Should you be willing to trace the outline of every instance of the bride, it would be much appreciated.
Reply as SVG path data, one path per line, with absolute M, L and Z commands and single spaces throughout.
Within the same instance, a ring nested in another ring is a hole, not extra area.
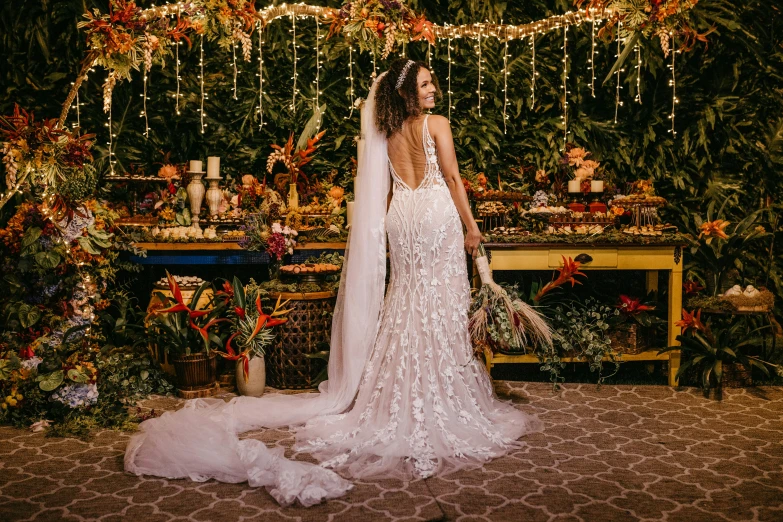
M 400 59 L 376 79 L 360 115 L 364 145 L 359 161 L 354 212 L 332 326 L 329 381 L 322 383 L 317 394 L 286 395 L 272 394 L 260 398 L 238 397 L 227 403 L 219 399 L 189 400 L 182 409 L 143 422 L 126 449 L 125 469 L 133 473 L 202 481 L 213 479 L 265 487 L 284 506 L 298 500 L 305 506 L 342 495 L 353 486 L 345 478 L 379 477 L 424 478 L 488 461 L 524 444 L 518 438 L 541 428 L 540 421 L 496 399 L 486 369 L 473 357 L 467 322 L 470 294 L 465 250 L 475 257 L 481 238 L 459 174 L 449 123 L 445 117 L 423 113 L 433 108 L 440 91 L 425 63 Z M 297 426 L 295 450 L 311 453 L 322 465 L 286 460 L 281 449 L 273 450 L 253 438 L 239 439 L 237 434 L 261 427 Z M 391 263 L 390 281 L 384 297 L 387 237 Z

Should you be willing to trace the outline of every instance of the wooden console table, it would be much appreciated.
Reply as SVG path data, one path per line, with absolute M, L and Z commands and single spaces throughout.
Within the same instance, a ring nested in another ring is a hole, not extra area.
M 682 299 L 682 244 L 627 245 L 595 244 L 573 245 L 560 243 L 544 244 L 502 243 L 484 243 L 485 248 L 491 253 L 490 267 L 494 270 L 550 270 L 562 267 L 562 256 L 573 259 L 582 254 L 590 255 L 592 261 L 581 265 L 580 270 L 637 270 L 646 272 L 647 291 L 658 291 L 658 271 L 670 271 L 668 285 L 668 346 L 678 345 L 677 337 L 682 330 L 674 324 L 681 319 Z M 680 364 L 680 350 L 659 354 L 657 350 L 652 350 L 634 355 L 621 355 L 621 361 L 648 361 L 663 360 L 668 361 L 668 379 L 671 386 L 677 386 L 676 374 Z M 485 353 L 487 369 L 491 369 L 495 364 L 510 363 L 535 363 L 540 362 L 534 354 L 514 355 Z M 562 358 L 563 362 L 573 362 L 573 358 Z

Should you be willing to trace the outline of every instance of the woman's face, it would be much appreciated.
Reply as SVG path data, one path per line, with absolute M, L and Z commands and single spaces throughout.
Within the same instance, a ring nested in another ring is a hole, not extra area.
M 435 85 L 432 82 L 432 77 L 430 71 L 425 68 L 420 67 L 417 76 L 418 95 L 419 105 L 423 110 L 435 108 L 435 94 L 437 90 Z

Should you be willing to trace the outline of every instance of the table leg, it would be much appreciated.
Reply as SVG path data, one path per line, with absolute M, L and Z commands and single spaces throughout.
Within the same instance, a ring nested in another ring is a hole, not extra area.
M 487 346 L 485 346 L 484 349 L 484 353 L 487 371 L 491 376 L 491 369 L 493 365 L 492 361 L 493 357 L 493 353 L 491 349 Z
M 683 275 L 681 262 L 677 262 L 672 269 L 669 280 L 668 295 L 668 346 L 680 345 L 676 338 L 681 332 L 681 328 L 674 324 L 681 319 L 682 307 L 682 277 Z M 676 375 L 680 365 L 680 359 L 681 355 L 680 350 L 669 352 L 669 386 L 678 386 Z

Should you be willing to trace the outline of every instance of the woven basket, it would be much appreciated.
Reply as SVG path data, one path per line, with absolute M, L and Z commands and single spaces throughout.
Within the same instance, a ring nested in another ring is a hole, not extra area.
M 648 332 L 635 322 L 630 324 L 622 324 L 613 329 L 608 332 L 612 348 L 616 353 L 620 354 L 635 355 L 644 352 L 650 348 L 650 341 Z
M 269 295 L 274 301 L 280 297 L 284 300 L 291 299 L 286 308 L 292 311 L 287 315 L 288 321 L 278 327 L 276 340 L 266 353 L 267 384 L 273 388 L 299 390 L 316 388 L 316 378 L 326 364 L 325 360 L 308 358 L 306 355 L 322 351 L 324 343 L 328 345 L 330 338 L 332 317 L 336 300 L 336 292 L 310 292 L 308 293 L 273 293 Z
M 173 357 L 172 360 L 176 373 L 176 381 L 178 389 L 191 391 L 205 389 L 213 387 L 216 381 L 216 354 L 213 352 L 208 355 L 205 353 L 198 353 L 190 355 L 178 355 Z
M 741 388 L 753 386 L 753 382 L 751 372 L 739 363 L 724 364 L 722 367 L 721 386 L 725 388 Z

